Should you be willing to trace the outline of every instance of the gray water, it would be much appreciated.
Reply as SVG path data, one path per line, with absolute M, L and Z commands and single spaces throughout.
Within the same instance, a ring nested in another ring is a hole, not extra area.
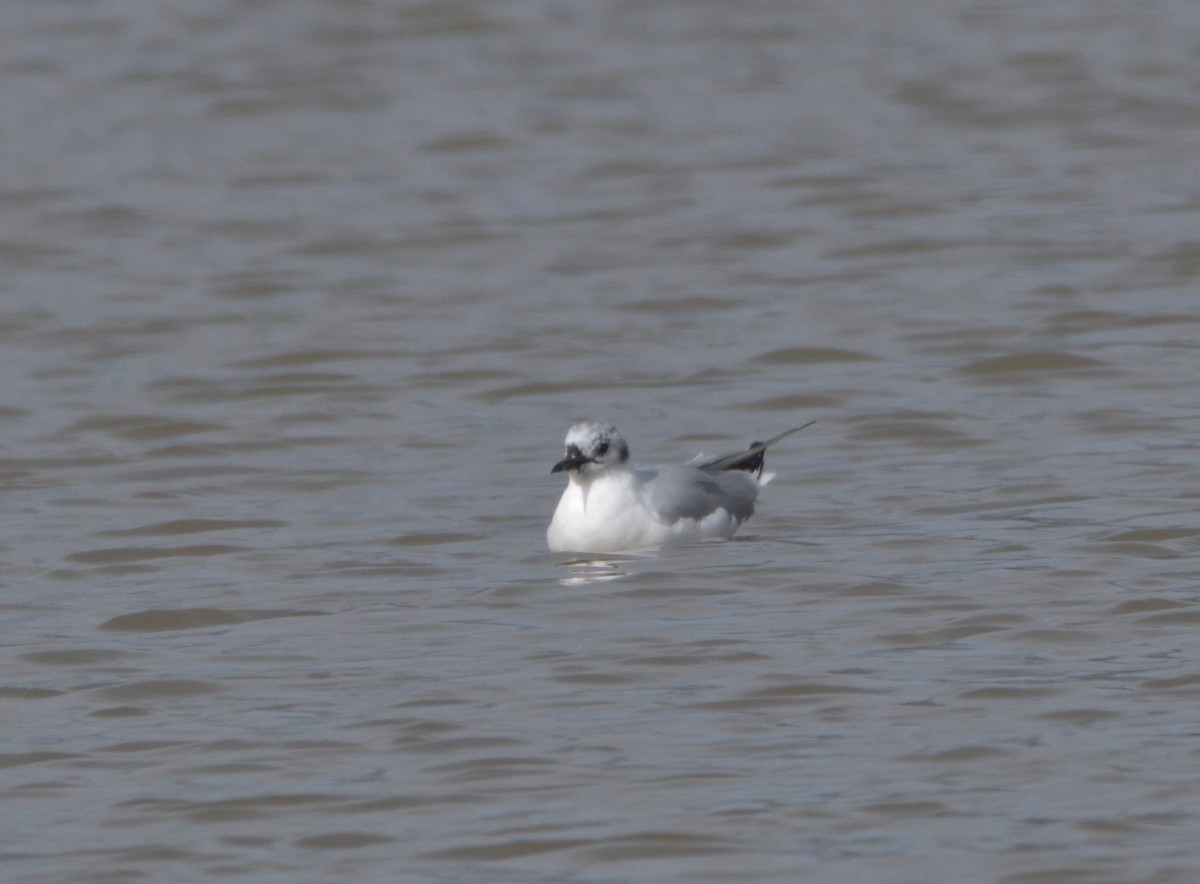
M 1191 0 L 683 2 L 386 2 L 382 0 L 13 0 L 0 30 L 0 448 L 3 675 L 0 679 L 0 877 L 7 882 L 320 881 L 1192 882 L 1200 878 L 1200 612 L 1197 414 L 1200 342 L 1200 6 Z M 813 418 L 818 424 L 774 448 L 760 512 L 732 542 L 588 562 L 545 552 L 544 530 L 562 485 L 550 472 L 568 425 L 581 416 L 615 421 L 643 462 L 732 450 Z

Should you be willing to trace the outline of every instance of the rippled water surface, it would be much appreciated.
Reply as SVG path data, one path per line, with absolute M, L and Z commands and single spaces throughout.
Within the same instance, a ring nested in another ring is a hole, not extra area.
M 502 881 L 1191 882 L 1200 878 L 1200 522 L 1198 518 L 1200 6 L 1189 0 L 1022 2 L 386 2 L 382 0 L 14 0 L 0 30 L 0 447 L 3 674 L 0 678 L 0 876 L 6 881 Z M 733 449 L 813 418 L 818 424 L 777 446 L 760 512 L 733 542 L 588 563 L 545 552 L 544 531 L 562 483 L 549 475 L 569 423 L 584 416 L 615 421 L 644 461 Z

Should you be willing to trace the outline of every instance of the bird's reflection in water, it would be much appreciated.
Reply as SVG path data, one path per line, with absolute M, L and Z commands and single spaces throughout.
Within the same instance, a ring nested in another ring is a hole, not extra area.
M 593 557 L 574 559 L 562 562 L 561 566 L 568 569 L 568 574 L 558 579 L 560 584 L 568 586 L 575 586 L 619 580 L 629 575 L 630 571 L 626 567 L 632 560 L 628 558 L 610 557 Z

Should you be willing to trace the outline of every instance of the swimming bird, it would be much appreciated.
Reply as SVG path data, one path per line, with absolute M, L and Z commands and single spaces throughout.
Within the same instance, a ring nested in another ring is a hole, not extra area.
M 753 514 L 758 493 L 775 475 L 762 473 L 766 448 L 813 423 L 790 429 L 764 442 L 755 442 L 746 450 L 708 460 L 698 459 L 688 464 L 637 468 L 631 463 L 628 444 L 612 424 L 588 420 L 572 425 L 565 438 L 565 457 L 554 465 L 550 473 L 566 472 L 569 480 L 547 530 L 547 544 L 552 551 L 593 552 L 635 551 L 707 539 L 728 538 Z

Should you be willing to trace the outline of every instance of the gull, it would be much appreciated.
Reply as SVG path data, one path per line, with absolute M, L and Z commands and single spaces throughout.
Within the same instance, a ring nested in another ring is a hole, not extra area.
M 764 442 L 755 442 L 746 450 L 708 460 L 699 457 L 688 464 L 637 468 L 630 461 L 629 447 L 614 425 L 588 420 L 572 425 L 565 438 L 565 457 L 553 466 L 551 473 L 566 472 L 569 480 L 546 533 L 550 550 L 597 553 L 632 551 L 709 539 L 727 539 L 752 515 L 758 493 L 775 475 L 762 473 L 766 448 L 813 423 L 790 429 Z

